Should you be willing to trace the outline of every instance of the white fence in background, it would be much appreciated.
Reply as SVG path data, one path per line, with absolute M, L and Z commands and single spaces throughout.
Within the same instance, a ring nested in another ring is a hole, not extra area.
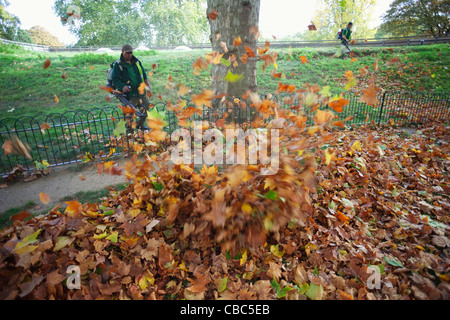
M 365 39 L 355 39 L 354 46 L 361 47 L 382 47 L 405 46 L 422 45 L 446 43 L 450 43 L 450 37 L 397 37 L 395 38 Z M 0 39 L 0 43 L 13 44 L 18 45 L 27 50 L 47 52 L 86 52 L 88 51 L 93 52 L 97 51 L 102 52 L 106 49 L 116 51 L 120 51 L 123 46 L 48 46 L 12 41 L 4 39 Z M 316 41 L 275 41 L 270 43 L 272 48 L 287 48 L 310 47 L 331 47 L 338 46 L 341 42 L 338 40 L 320 40 Z M 150 48 L 154 50 L 176 50 L 180 48 L 197 49 L 210 49 L 212 48 L 210 43 L 202 43 L 198 44 L 156 45 Z M 265 41 L 261 42 L 257 44 L 263 48 Z

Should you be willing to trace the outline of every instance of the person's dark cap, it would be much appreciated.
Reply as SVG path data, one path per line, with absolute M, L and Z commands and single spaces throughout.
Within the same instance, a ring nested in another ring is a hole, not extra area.
M 348 25 L 353 25 L 353 23 L 351 22 L 349 22 Z
M 125 52 L 133 51 L 133 47 L 129 44 L 125 44 L 122 48 L 122 51 Z

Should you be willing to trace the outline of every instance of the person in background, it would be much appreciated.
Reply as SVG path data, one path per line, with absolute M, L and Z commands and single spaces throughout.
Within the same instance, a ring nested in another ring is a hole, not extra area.
M 344 52 L 349 53 L 351 53 L 351 51 L 348 45 L 349 45 L 351 38 L 353 22 L 349 22 L 346 28 L 342 29 L 338 37 L 341 41 L 341 45 L 342 53 L 341 58 L 345 57 L 344 56 Z
M 150 105 L 147 95 L 151 96 L 151 91 L 147 75 L 143 66 L 139 59 L 136 58 L 133 54 L 133 47 L 126 43 L 122 48 L 122 52 L 119 60 L 114 64 L 112 72 L 112 83 L 115 88 L 125 94 L 127 100 L 141 112 L 145 114 Z M 138 124 L 140 126 L 144 126 L 145 118 L 142 118 Z M 148 89 L 149 94 L 146 93 Z

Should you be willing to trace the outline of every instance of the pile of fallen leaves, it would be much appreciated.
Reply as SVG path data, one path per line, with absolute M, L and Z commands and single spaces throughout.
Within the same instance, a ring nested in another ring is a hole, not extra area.
M 260 174 L 260 165 L 238 165 L 229 167 L 220 172 L 217 167 L 204 167 L 199 171 L 192 166 L 181 165 L 166 166 L 167 154 L 147 156 L 142 161 L 135 157 L 124 168 L 125 174 L 132 182 L 124 191 L 112 194 L 100 204 L 82 204 L 76 201 L 68 202 L 64 211 L 58 206 L 47 215 L 21 221 L 26 215 L 16 217 L 12 226 L 0 231 L 0 299 L 313 299 L 449 299 L 449 240 L 448 213 L 450 208 L 448 175 L 450 162 L 448 128 L 441 125 L 431 125 L 411 134 L 390 127 L 377 131 L 369 126 L 356 129 L 297 130 L 280 120 L 290 118 L 286 115 L 272 121 L 270 125 L 283 128 L 284 137 L 291 137 L 282 143 L 290 152 L 280 152 L 280 169 L 276 175 L 264 176 Z M 81 289 L 69 290 L 66 284 L 69 266 L 79 266 L 81 273 Z M 378 283 L 372 279 L 375 267 L 378 271 Z

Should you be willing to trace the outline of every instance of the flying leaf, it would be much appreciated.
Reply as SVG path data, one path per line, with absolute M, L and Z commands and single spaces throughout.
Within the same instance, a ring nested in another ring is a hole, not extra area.
M 207 17 L 213 21 L 217 19 L 218 15 L 218 13 L 216 9 L 214 9 L 206 16 L 209 16 Z
M 40 200 L 41 202 L 47 205 L 50 201 L 51 200 L 48 194 L 40 192 L 42 193 L 39 194 Z
M 299 57 L 302 64 L 307 63 L 309 63 L 308 58 L 307 60 L 306 56 L 301 56 Z
M 229 70 L 227 74 L 223 79 L 223 80 L 228 82 L 233 83 L 240 81 L 244 78 L 244 75 L 240 74 L 234 74 Z
M 119 121 L 116 127 L 113 132 L 113 135 L 117 137 L 119 137 L 124 134 L 126 134 L 126 121 L 124 120 L 120 120 L 122 121 Z
M 212 108 L 211 100 L 214 95 L 214 92 L 210 90 L 206 89 L 200 94 L 198 95 L 192 95 L 192 102 L 193 102 L 200 108 L 202 108 L 202 106 L 206 106 Z
M 374 84 L 370 84 L 368 88 L 367 89 L 363 89 L 363 94 L 360 99 L 360 102 L 364 102 L 369 105 L 373 106 L 377 106 L 378 104 L 378 93 L 379 89 Z
M 234 46 L 236 47 L 242 44 L 242 40 L 240 36 L 234 39 L 233 47 Z
M 343 98 L 341 98 L 337 100 L 334 100 L 328 103 L 328 106 L 334 110 L 335 111 L 340 113 L 343 112 L 343 107 L 349 104 L 350 100 L 347 100 Z
M 46 59 L 44 63 L 43 64 L 43 69 L 45 69 L 49 68 L 51 64 L 51 60 L 50 59 Z

